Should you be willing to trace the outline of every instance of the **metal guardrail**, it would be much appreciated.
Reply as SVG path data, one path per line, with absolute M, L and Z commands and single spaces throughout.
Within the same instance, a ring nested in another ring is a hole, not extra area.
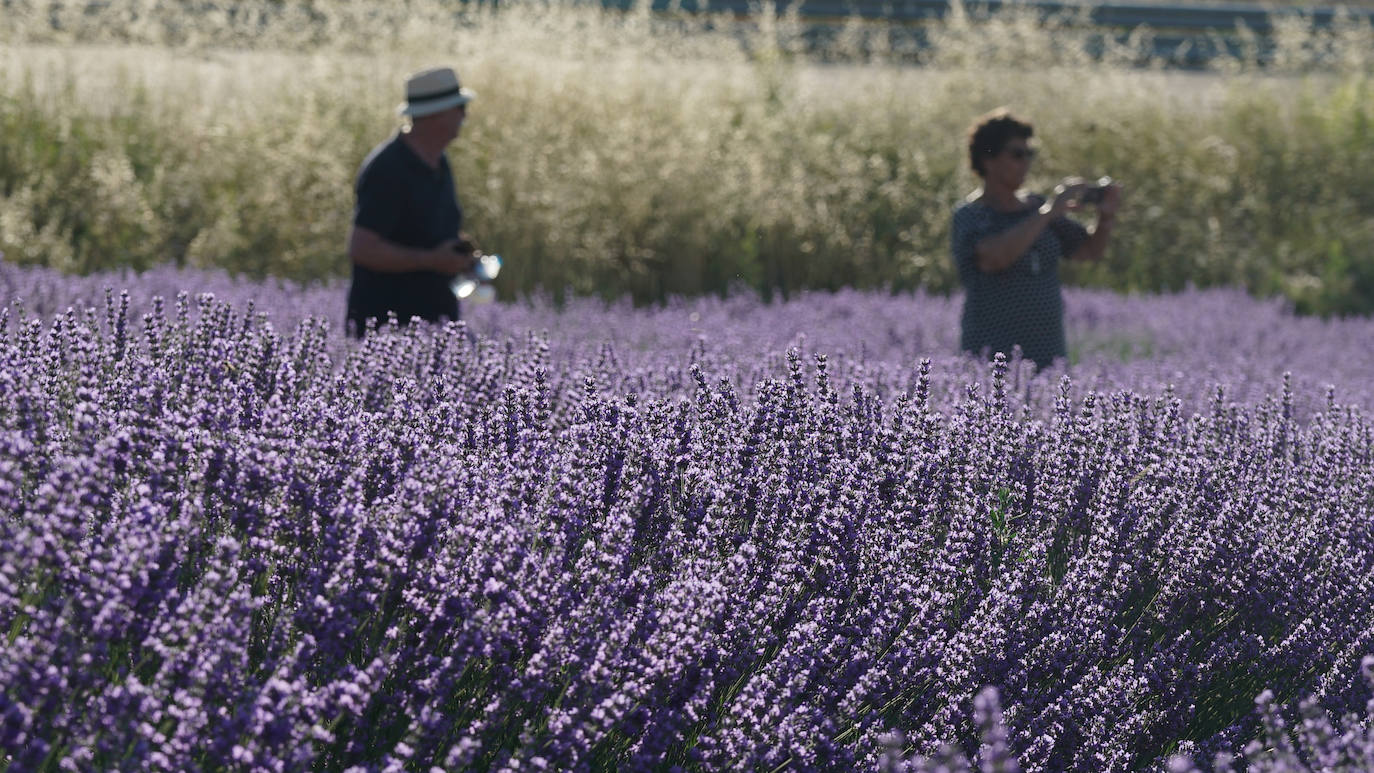
M 1042 21 L 1056 21 L 1089 34 L 1086 41 L 1089 52 L 1101 53 L 1109 42 L 1124 43 L 1135 33 L 1148 30 L 1151 40 L 1150 58 L 1180 67 L 1200 67 L 1219 56 L 1251 56 L 1263 65 L 1276 49 L 1272 39 L 1279 20 L 1296 21 L 1312 29 L 1330 29 L 1340 22 L 1374 25 L 1374 8 L 1271 8 L 1252 3 L 1189 5 L 1110 0 L 1102 3 L 1055 0 L 971 0 L 962 4 L 972 18 L 990 18 L 1007 11 L 1031 14 Z M 904 38 L 908 48 L 918 51 L 929 44 L 924 27 L 942 21 L 955 12 L 953 0 L 801 0 L 790 6 L 783 0 L 777 2 L 779 12 L 791 7 L 808 26 L 807 36 L 820 50 L 834 35 L 836 27 L 854 19 L 884 24 L 890 37 Z M 650 9 L 661 12 L 724 13 L 746 21 L 763 10 L 758 0 L 650 0 Z M 624 10 L 634 7 L 636 0 L 602 0 L 602 6 Z
M 952 15 L 958 3 L 972 18 L 989 18 L 1005 12 L 1029 13 L 1043 21 L 1054 21 L 1084 34 L 1087 52 L 1100 54 L 1112 44 L 1125 45 L 1138 31 L 1149 31 L 1148 59 L 1178 67 L 1202 67 L 1219 56 L 1250 57 L 1263 65 L 1276 49 L 1272 39 L 1277 19 L 1295 20 L 1312 29 L 1328 29 L 1343 21 L 1374 26 L 1374 8 L 1274 8 L 1252 3 L 1172 4 L 1125 0 L 909 0 L 773 0 L 778 11 L 794 10 L 805 25 L 805 41 L 822 55 L 838 35 L 839 29 L 854 19 L 867 23 L 890 44 L 916 57 L 930 45 L 928 28 Z M 746 23 L 764 11 L 762 0 L 588 0 L 607 8 L 628 11 L 646 1 L 651 11 L 696 15 L 704 13 L 724 14 Z M 87 12 L 96 13 L 121 4 L 121 0 L 86 0 Z M 218 6 L 218 0 L 179 0 L 186 5 Z M 456 0 L 456 6 L 475 1 L 498 7 L 504 0 Z M 5 9 L 22 0 L 0 0 L 0 19 Z
M 1045 18 L 1085 15 L 1092 23 L 1106 27 L 1133 28 L 1144 25 L 1153 28 L 1198 31 L 1233 31 L 1239 24 L 1260 35 L 1272 32 L 1275 17 L 1299 18 L 1319 28 L 1329 27 L 1343 16 L 1374 24 L 1374 8 L 1274 8 L 1248 3 L 1193 5 L 1135 2 L 1063 2 L 1059 0 L 972 0 L 962 5 L 973 15 L 988 15 L 1010 10 L 1035 13 Z M 941 20 L 953 12 L 952 0 L 801 0 L 796 6 L 802 18 L 847 17 L 909 23 Z M 757 13 L 761 7 L 756 0 L 652 0 L 651 8 L 658 11 L 679 10 L 692 13 L 706 11 L 749 15 Z M 633 0 L 604 0 L 603 6 L 628 10 L 634 5 Z M 779 1 L 780 10 L 788 4 Z

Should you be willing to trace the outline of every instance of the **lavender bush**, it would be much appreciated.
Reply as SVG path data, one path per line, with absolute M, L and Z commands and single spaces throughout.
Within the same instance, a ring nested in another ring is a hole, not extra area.
M 1238 770 L 1373 769 L 1374 457 L 1367 358 L 1349 345 L 1369 338 L 1372 322 L 1296 319 L 1281 307 L 1218 291 L 1162 298 L 1068 295 L 1076 362 L 1036 375 L 1016 361 L 985 365 L 954 353 L 956 299 L 847 293 L 767 306 L 747 298 L 679 302 L 655 311 L 587 304 L 476 307 L 465 324 L 381 332 L 358 345 L 337 332 L 338 287 L 251 284 L 176 271 L 79 279 L 0 266 L 8 301 L 0 332 L 0 760 L 4 769 L 537 769 Z

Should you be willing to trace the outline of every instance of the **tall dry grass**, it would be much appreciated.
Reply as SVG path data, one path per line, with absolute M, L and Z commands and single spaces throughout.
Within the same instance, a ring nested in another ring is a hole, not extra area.
M 825 51 L 811 50 L 799 18 L 763 12 L 755 21 L 613 12 L 563 3 L 504 3 L 501 9 L 434 0 L 394 3 L 333 0 L 235 3 L 233 13 L 157 0 L 117 1 L 94 13 L 86 3 L 10 2 L 0 36 L 0 246 L 8 260 L 79 270 L 170 262 L 308 279 L 347 272 L 343 248 L 358 161 L 398 125 L 393 112 L 405 73 L 434 62 L 451 63 L 480 95 L 450 156 L 470 228 L 486 248 L 508 257 L 503 294 L 545 289 L 654 299 L 746 285 L 768 292 L 841 286 L 950 289 L 956 284 L 947 249 L 950 210 L 977 184 L 964 159 L 963 132 L 973 116 L 1003 104 L 1034 120 L 1044 152 L 1030 186 L 1044 190 L 1065 174 L 1112 175 L 1128 186 L 1128 207 L 1106 263 L 1070 272 L 1070 281 L 1131 291 L 1239 283 L 1260 294 L 1283 293 L 1307 311 L 1344 313 L 1374 308 L 1374 33 L 1353 22 L 1325 32 L 1285 24 L 1274 63 L 1263 68 L 1247 57 L 1217 62 L 1208 73 L 1179 73 L 1148 65 L 1145 32 L 1095 57 L 1073 25 L 1008 13 L 990 21 L 968 11 L 928 30 L 932 47 L 914 54 L 876 25 L 850 24 Z

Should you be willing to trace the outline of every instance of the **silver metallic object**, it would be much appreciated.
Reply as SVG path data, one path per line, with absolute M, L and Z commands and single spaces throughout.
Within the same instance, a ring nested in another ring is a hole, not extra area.
M 482 255 L 477 261 L 473 269 L 469 272 L 456 276 L 451 283 L 452 292 L 460 300 L 466 300 L 478 303 L 486 303 L 495 299 L 496 293 L 491 283 L 499 274 L 503 263 L 500 255 L 491 255 Z

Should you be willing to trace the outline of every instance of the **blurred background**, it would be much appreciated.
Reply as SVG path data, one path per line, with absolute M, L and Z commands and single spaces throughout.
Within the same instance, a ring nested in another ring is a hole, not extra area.
M 755 291 L 769 299 L 844 287 L 949 293 L 958 286 L 947 245 L 951 210 L 978 185 L 967 164 L 964 132 L 976 116 L 1002 105 L 1033 122 L 1041 152 L 1029 187 L 1044 191 L 1065 175 L 1111 175 L 1126 186 L 1126 207 L 1104 264 L 1067 267 L 1066 283 L 1136 293 L 1222 285 L 1285 300 L 1300 312 L 1327 315 L 1367 314 L 1374 303 L 1374 1 L 1335 10 L 1303 3 L 1210 6 L 815 2 L 786 8 L 754 3 L 609 7 L 573 3 L 317 0 L 237 2 L 3 0 L 0 34 L 0 245 L 5 261 L 78 273 L 169 264 L 312 282 L 348 275 L 344 241 L 352 211 L 354 175 L 365 153 L 395 130 L 404 76 L 425 65 L 450 63 L 477 94 L 461 136 L 449 150 L 469 232 L 507 262 L 496 287 L 503 297 L 588 295 L 653 303 L 675 296 Z

